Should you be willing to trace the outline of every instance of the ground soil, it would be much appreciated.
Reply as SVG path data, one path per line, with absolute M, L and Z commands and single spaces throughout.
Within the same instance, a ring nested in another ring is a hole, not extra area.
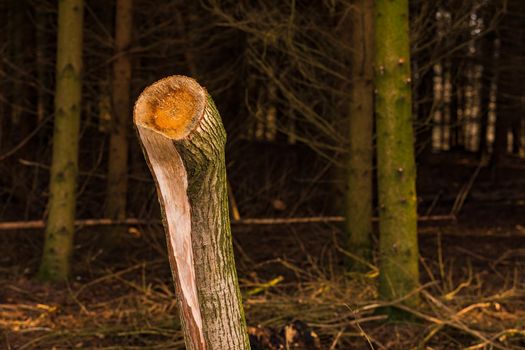
M 387 320 L 376 294 L 377 270 L 373 267 L 366 273 L 346 273 L 343 245 L 344 239 L 337 225 L 317 224 L 262 226 L 234 226 L 234 245 L 248 323 L 256 349 L 387 349 L 525 349 L 525 181 L 521 178 L 525 169 L 515 160 L 496 172 L 484 166 L 474 180 L 464 204 L 456 214 L 457 221 L 424 222 L 420 226 L 422 304 L 419 310 L 404 310 L 410 317 L 406 321 Z M 105 251 L 100 247 L 101 236 L 112 228 L 82 230 L 77 234 L 72 279 L 65 285 L 45 285 L 33 279 L 38 266 L 43 233 L 39 231 L 0 232 L 0 349 L 184 349 L 179 326 L 162 230 L 155 227 L 132 227 L 117 250 Z M 436 155 L 419 169 L 420 214 L 437 215 L 449 214 L 459 193 L 472 178 L 479 164 L 474 157 Z M 285 327 L 306 328 L 294 339 L 285 340 Z M 312 344 L 305 341 L 305 333 L 316 339 Z

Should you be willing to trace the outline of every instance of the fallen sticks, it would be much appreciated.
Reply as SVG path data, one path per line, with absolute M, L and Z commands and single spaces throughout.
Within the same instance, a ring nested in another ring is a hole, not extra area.
M 281 225 L 296 224 L 319 223 L 336 223 L 345 221 L 343 216 L 316 216 L 314 217 L 301 217 L 279 218 L 250 218 L 234 220 L 230 221 L 234 225 Z M 115 225 L 125 225 L 129 226 L 140 225 L 161 225 L 161 220 L 149 220 L 134 218 L 129 218 L 124 220 L 100 219 L 84 219 L 75 221 L 75 226 L 80 227 L 108 226 Z M 0 230 L 18 230 L 41 229 L 45 228 L 45 220 L 32 220 L 30 221 L 22 221 L 0 222 Z M 434 215 L 432 216 L 420 216 L 417 221 L 424 222 L 455 221 L 455 215 Z M 378 221 L 378 218 L 373 218 L 373 221 Z

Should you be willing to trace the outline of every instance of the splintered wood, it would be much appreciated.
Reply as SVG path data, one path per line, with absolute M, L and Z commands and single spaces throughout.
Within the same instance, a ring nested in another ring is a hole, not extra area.
M 139 98 L 135 108 L 135 123 L 151 170 L 155 180 L 163 214 L 168 246 L 168 253 L 179 304 L 180 313 L 185 330 L 187 346 L 192 349 L 206 349 L 202 319 L 197 289 L 194 256 L 192 246 L 192 229 L 190 204 L 187 193 L 188 179 L 184 164 L 172 141 L 183 138 L 192 131 L 199 119 L 199 114 L 202 114 L 205 91 L 193 80 L 185 78 L 167 80 L 168 84 L 157 83 L 147 88 Z
M 139 127 L 139 133 L 144 147 L 148 155 L 150 164 L 159 190 L 160 199 L 164 212 L 167 229 L 168 251 L 173 274 L 178 292 L 181 311 L 184 315 L 186 326 L 197 335 L 198 342 L 196 349 L 204 349 L 204 338 L 195 275 L 195 267 L 192 247 L 191 232 L 191 220 L 190 205 L 187 195 L 187 175 L 182 161 L 172 141 L 153 131 Z

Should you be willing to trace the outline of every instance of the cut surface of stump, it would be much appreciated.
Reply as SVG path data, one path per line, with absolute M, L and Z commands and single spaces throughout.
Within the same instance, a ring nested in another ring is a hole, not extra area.
M 179 76 L 163 79 L 146 89 L 139 98 L 135 107 L 135 124 L 140 127 L 149 129 L 158 133 L 172 140 L 179 140 L 187 136 L 197 125 L 203 115 L 204 111 L 207 93 L 205 89 L 199 85 L 196 81 L 190 78 Z

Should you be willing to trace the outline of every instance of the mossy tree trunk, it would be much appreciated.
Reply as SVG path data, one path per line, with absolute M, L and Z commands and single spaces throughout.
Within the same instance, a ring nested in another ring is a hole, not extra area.
M 350 93 L 349 110 L 349 144 L 347 166 L 348 170 L 345 199 L 346 229 L 348 236 L 347 249 L 353 256 L 350 262 L 350 267 L 355 270 L 365 270 L 372 257 L 372 200 L 373 124 L 374 107 L 373 96 L 373 52 L 374 30 L 373 26 L 374 4 L 373 0 L 354 0 L 350 13 L 351 22 L 350 29 L 351 33 L 350 42 L 352 46 L 351 69 L 352 84 Z
M 374 58 L 376 96 L 375 101 L 376 112 L 378 177 L 380 216 L 380 280 L 379 287 L 380 297 L 384 300 L 393 300 L 405 296 L 419 287 L 416 194 L 415 182 L 416 176 L 411 98 L 411 73 L 410 68 L 408 0 L 376 0 L 375 15 L 375 53 Z M 416 305 L 419 297 L 415 294 L 404 301 L 408 305 Z
M 81 112 L 82 60 L 83 34 L 82 30 L 83 20 L 83 0 L 61 0 L 59 4 L 58 17 L 58 33 L 56 75 L 55 112 L 50 188 L 50 196 L 48 204 L 49 213 L 46 228 L 46 237 L 39 275 L 43 280 L 62 280 L 68 277 L 70 266 L 74 228 L 78 156 L 79 129 Z
M 125 219 L 126 213 L 126 197 L 128 185 L 127 177 L 128 167 L 128 135 L 130 108 L 130 87 L 132 67 L 129 53 L 132 31 L 132 0 L 117 0 L 116 5 L 115 36 L 116 56 L 113 66 L 112 95 L 112 116 L 109 152 L 108 185 L 106 195 L 106 206 L 105 211 L 106 217 L 121 220 Z
M 176 289 L 179 308 L 187 349 L 200 349 L 234 350 L 250 349 L 234 260 L 228 206 L 225 160 L 225 146 L 226 136 L 220 116 L 206 90 L 191 78 L 174 76 L 162 80 L 148 87 L 137 100 L 134 113 L 135 122 L 148 164 L 155 179 L 167 238 L 168 253 Z

